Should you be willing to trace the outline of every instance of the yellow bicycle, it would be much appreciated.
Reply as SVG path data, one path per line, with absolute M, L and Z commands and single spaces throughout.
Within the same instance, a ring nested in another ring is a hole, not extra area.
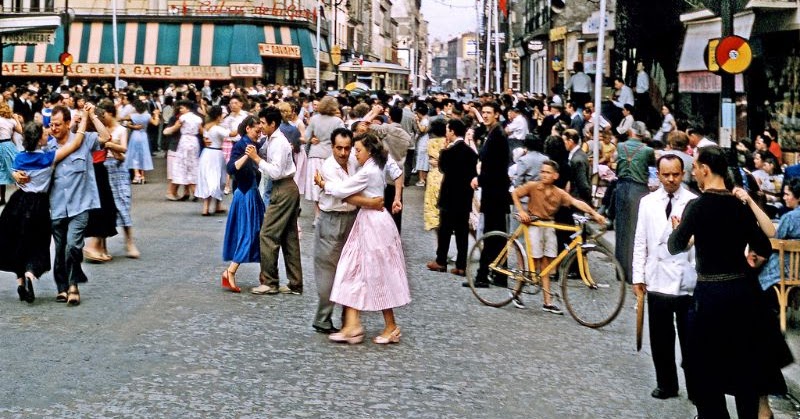
M 561 295 L 551 289 L 550 294 L 557 299 L 562 299 L 568 311 L 576 321 L 585 326 L 595 328 L 607 325 L 618 315 L 624 303 L 625 291 L 624 271 L 612 252 L 598 240 L 604 230 L 589 233 L 588 216 L 574 215 L 575 225 L 570 225 L 538 220 L 531 221 L 530 226 L 544 227 L 573 232 L 571 242 L 541 271 L 528 268 L 535 266 L 531 253 L 531 245 L 528 233 L 529 226 L 522 222 L 513 234 L 496 231 L 488 232 L 476 241 L 469 254 L 466 274 L 472 292 L 483 304 L 495 307 L 503 307 L 522 294 L 538 294 L 542 289 L 542 278 L 558 269 L 561 286 Z M 488 265 L 488 282 L 475 282 L 482 254 L 487 240 L 504 241 L 505 245 L 500 252 Z M 524 240 L 524 246 L 517 240 L 521 235 Z

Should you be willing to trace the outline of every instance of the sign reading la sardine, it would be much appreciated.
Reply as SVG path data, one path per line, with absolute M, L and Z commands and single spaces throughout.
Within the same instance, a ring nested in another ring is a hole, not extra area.
M 182 66 L 160 65 L 119 64 L 119 76 L 129 78 L 191 79 L 227 80 L 231 78 L 231 69 L 226 66 Z M 2 74 L 8 76 L 54 76 L 61 77 L 63 73 L 63 65 L 56 63 L 4 63 L 2 65 Z M 91 77 L 115 77 L 115 68 L 113 64 L 107 64 L 97 63 L 93 64 L 81 63 L 75 63 L 67 68 L 67 74 L 72 76 Z
M 238 0 L 223 0 L 219 1 L 207 0 L 182 1 L 169 0 L 168 5 L 169 10 L 176 14 L 189 15 L 239 16 L 266 16 L 290 20 L 298 20 L 313 21 L 316 17 L 315 9 L 311 7 L 306 7 L 298 2 L 283 2 L 279 0 L 271 1 L 263 1 L 257 4 L 253 2 Z
M 258 46 L 260 55 L 267 57 L 301 58 L 301 51 L 299 46 L 295 45 L 288 45 L 265 43 L 259 43 Z

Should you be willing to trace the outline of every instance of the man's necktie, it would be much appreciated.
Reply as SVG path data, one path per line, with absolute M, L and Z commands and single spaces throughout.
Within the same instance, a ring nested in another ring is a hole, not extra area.
M 672 210 L 672 200 L 674 196 L 672 193 L 669 193 L 668 196 L 668 203 L 665 210 L 666 216 L 669 220 Z

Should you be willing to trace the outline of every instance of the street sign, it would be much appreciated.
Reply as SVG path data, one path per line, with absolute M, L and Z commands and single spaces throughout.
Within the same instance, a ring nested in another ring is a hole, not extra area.
M 332 64 L 338 66 L 341 62 L 341 47 L 338 45 L 333 45 L 331 49 L 331 60 Z
M 501 32 L 499 33 L 492 33 L 491 40 L 492 43 L 494 43 L 496 38 L 499 42 L 500 43 L 505 43 L 505 33 Z
M 716 51 L 719 44 L 720 38 L 709 39 L 706 49 L 706 65 L 709 71 L 714 73 L 719 72 L 720 68 L 716 56 Z
M 73 56 L 68 52 L 64 52 L 59 55 L 59 63 L 63 65 L 64 66 L 69 67 L 73 62 Z
M 731 74 L 737 74 L 745 71 L 749 66 L 752 61 L 752 51 L 747 40 L 741 37 L 733 35 L 721 39 L 716 47 L 716 51 L 715 55 L 716 61 L 720 68 L 725 72 Z
M 544 43 L 540 40 L 532 40 L 528 42 L 527 46 L 529 51 L 534 52 L 541 51 L 544 47 Z

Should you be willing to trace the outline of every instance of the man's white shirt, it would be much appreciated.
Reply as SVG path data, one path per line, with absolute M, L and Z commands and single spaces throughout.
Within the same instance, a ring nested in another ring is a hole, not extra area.
M 357 161 L 352 153 L 348 159 L 346 171 L 335 159 L 333 155 L 325 159 L 320 169 L 320 173 L 323 179 L 327 182 L 338 182 L 343 181 L 355 174 L 358 167 Z M 319 209 L 326 212 L 350 212 L 356 210 L 356 206 L 349 204 L 338 198 L 326 193 L 319 194 Z
M 258 166 L 260 171 L 274 180 L 278 180 L 294 176 L 296 171 L 296 167 L 293 160 L 293 152 L 292 147 L 282 132 L 277 128 L 275 131 L 262 146 L 258 153 L 262 158 Z

